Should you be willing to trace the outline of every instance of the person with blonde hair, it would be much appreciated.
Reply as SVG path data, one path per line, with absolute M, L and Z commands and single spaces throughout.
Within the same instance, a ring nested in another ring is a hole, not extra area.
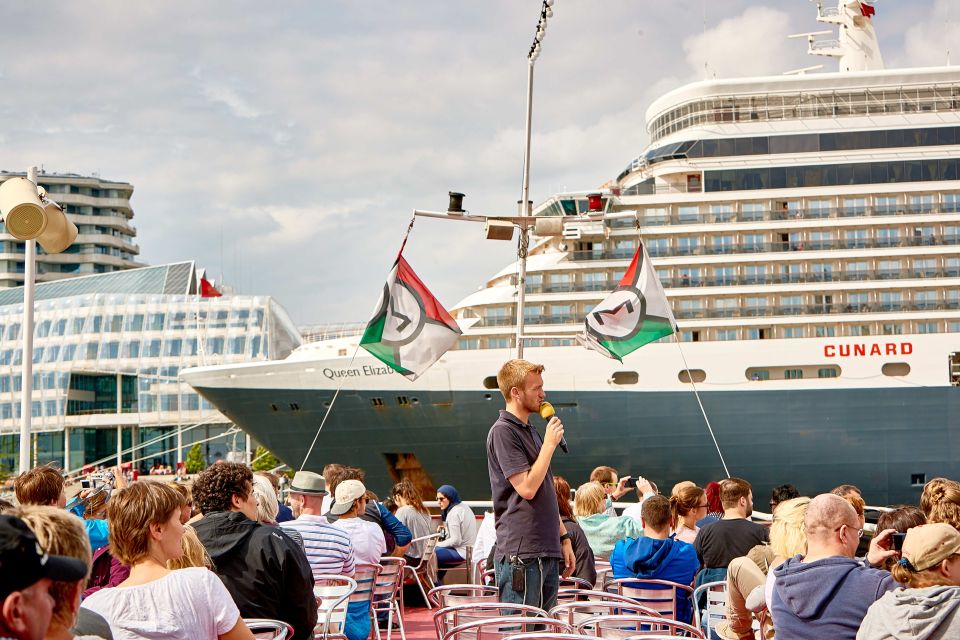
M 253 491 L 256 497 L 258 506 L 258 514 L 257 521 L 266 525 L 277 525 L 276 519 L 279 509 L 279 503 L 271 482 L 262 475 L 255 473 L 253 476 Z
M 195 531 L 192 526 L 184 524 L 184 534 L 182 540 L 182 549 L 183 553 L 180 557 L 167 560 L 166 564 L 167 568 L 173 570 L 191 567 L 202 567 L 210 570 L 214 570 L 214 566 L 211 558 L 197 536 Z
M 216 637 L 221 640 L 252 640 L 253 635 L 244 623 L 237 607 L 223 583 L 213 572 L 197 567 L 172 571 L 166 567 L 167 561 L 179 558 L 183 552 L 182 541 L 184 526 L 180 521 L 183 496 L 167 484 L 158 482 L 136 482 L 121 490 L 111 500 L 108 507 L 111 553 L 131 568 L 129 578 L 115 588 L 102 589 L 86 599 L 82 606 L 102 615 L 109 623 L 116 640 L 132 640 L 145 637 L 160 637 L 187 640 Z
M 606 494 L 602 485 L 596 482 L 587 482 L 577 489 L 574 498 L 574 513 L 577 517 L 577 521 L 584 533 L 595 556 L 608 558 L 617 542 L 630 538 L 643 537 L 643 528 L 640 522 L 629 516 L 610 516 L 604 512 Z
M 707 514 L 709 506 L 706 499 L 705 491 L 691 482 L 689 484 L 681 483 L 675 486 L 669 499 L 676 526 L 675 534 L 677 540 L 693 544 L 700 530 L 696 523 Z
M 913 527 L 907 530 L 900 559 L 891 567 L 892 577 L 906 588 L 886 593 L 870 607 L 856 636 L 857 640 L 944 640 L 960 638 L 960 531 L 945 523 L 935 523 Z
M 960 530 L 960 483 L 946 478 L 934 478 L 925 485 L 921 497 L 920 506 L 929 523 L 943 522 Z
M 110 630 L 100 616 L 87 615 L 79 616 L 81 596 L 91 564 L 92 554 L 88 536 L 81 521 L 65 510 L 51 506 L 28 505 L 21 508 L 16 514 L 31 530 L 44 551 L 51 554 L 79 559 L 87 568 L 87 576 L 73 582 L 53 581 L 49 590 L 54 602 L 51 620 L 45 638 L 49 640 L 68 640 L 74 637 L 73 628 L 78 627 L 81 633 L 102 633 Z
M 718 625 L 718 634 L 723 639 L 753 640 L 753 613 L 763 610 L 772 594 L 774 575 L 772 569 L 783 563 L 787 558 L 804 554 L 806 550 L 806 541 L 803 522 L 810 498 L 800 497 L 780 502 L 774 513 L 774 519 L 770 529 L 770 544 L 754 547 L 747 555 L 730 561 L 727 575 L 727 590 L 726 619 Z M 772 628 L 768 627 L 763 630 L 767 637 L 772 634 Z

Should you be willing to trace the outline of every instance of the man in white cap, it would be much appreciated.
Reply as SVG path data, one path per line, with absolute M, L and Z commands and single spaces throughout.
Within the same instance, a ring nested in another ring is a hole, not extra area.
M 335 493 L 335 501 L 329 513 L 338 517 L 334 525 L 347 531 L 353 544 L 355 561 L 359 564 L 378 564 L 382 555 L 386 552 L 386 542 L 382 531 L 378 525 L 359 518 L 364 512 L 367 503 L 365 486 L 358 480 L 343 480 L 337 485 Z
M 354 549 L 348 533 L 341 528 L 329 523 L 322 513 L 323 498 L 327 495 L 325 479 L 320 475 L 306 470 L 295 473 L 289 492 L 291 504 L 297 519 L 283 523 L 282 528 L 295 530 L 302 536 L 305 551 L 314 576 L 323 575 L 340 575 L 353 576 L 355 569 Z

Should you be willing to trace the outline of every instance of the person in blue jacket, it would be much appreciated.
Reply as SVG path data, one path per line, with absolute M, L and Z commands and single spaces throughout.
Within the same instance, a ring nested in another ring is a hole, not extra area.
M 691 585 L 700 563 L 693 545 L 677 540 L 670 533 L 674 523 L 669 500 L 665 496 L 657 495 L 646 499 L 642 508 L 643 537 L 626 539 L 617 542 L 610 558 L 614 578 L 640 578 L 666 580 L 685 585 Z M 687 592 L 678 590 L 676 604 L 677 620 L 689 624 L 692 619 L 692 606 Z M 637 585 L 647 589 L 657 589 L 658 585 Z

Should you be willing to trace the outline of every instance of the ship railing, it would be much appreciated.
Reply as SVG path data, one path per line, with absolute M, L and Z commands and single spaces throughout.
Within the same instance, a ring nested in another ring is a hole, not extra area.
M 725 242 L 699 243 L 699 238 L 686 238 L 684 244 L 675 246 L 666 245 L 667 238 L 647 238 L 645 245 L 648 253 L 652 258 L 719 255 L 847 250 L 926 246 L 946 246 L 960 244 L 960 234 L 924 234 L 926 235 L 894 236 L 875 238 L 851 238 L 807 240 L 801 239 L 767 242 Z M 637 247 L 625 247 L 613 249 L 572 252 L 573 261 L 617 260 L 632 258 Z
M 734 307 L 708 308 L 682 308 L 673 310 L 675 317 L 680 320 L 697 319 L 765 317 L 767 316 L 834 315 L 855 314 L 869 312 L 882 313 L 942 310 L 954 310 L 960 308 L 960 299 L 955 300 L 918 301 L 902 300 L 886 300 L 863 303 L 859 302 L 798 305 L 794 304 L 782 305 L 751 305 Z
M 775 221 L 843 219 L 861 217 L 887 217 L 891 216 L 948 214 L 960 212 L 960 204 L 952 202 L 939 205 L 924 202 L 906 204 L 869 206 L 860 205 L 833 207 L 748 210 L 744 211 L 676 212 L 645 212 L 640 215 L 641 227 L 680 225 Z M 635 223 L 634 219 L 629 217 L 612 220 L 606 224 L 611 228 L 632 228 Z

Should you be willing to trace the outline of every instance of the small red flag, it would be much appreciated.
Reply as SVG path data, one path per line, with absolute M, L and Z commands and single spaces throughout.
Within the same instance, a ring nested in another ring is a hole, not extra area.
M 222 293 L 218 290 L 205 278 L 201 278 L 201 297 L 221 297 Z
M 876 8 L 863 2 L 860 3 L 861 8 L 861 12 L 863 16 L 869 18 L 876 14 Z

